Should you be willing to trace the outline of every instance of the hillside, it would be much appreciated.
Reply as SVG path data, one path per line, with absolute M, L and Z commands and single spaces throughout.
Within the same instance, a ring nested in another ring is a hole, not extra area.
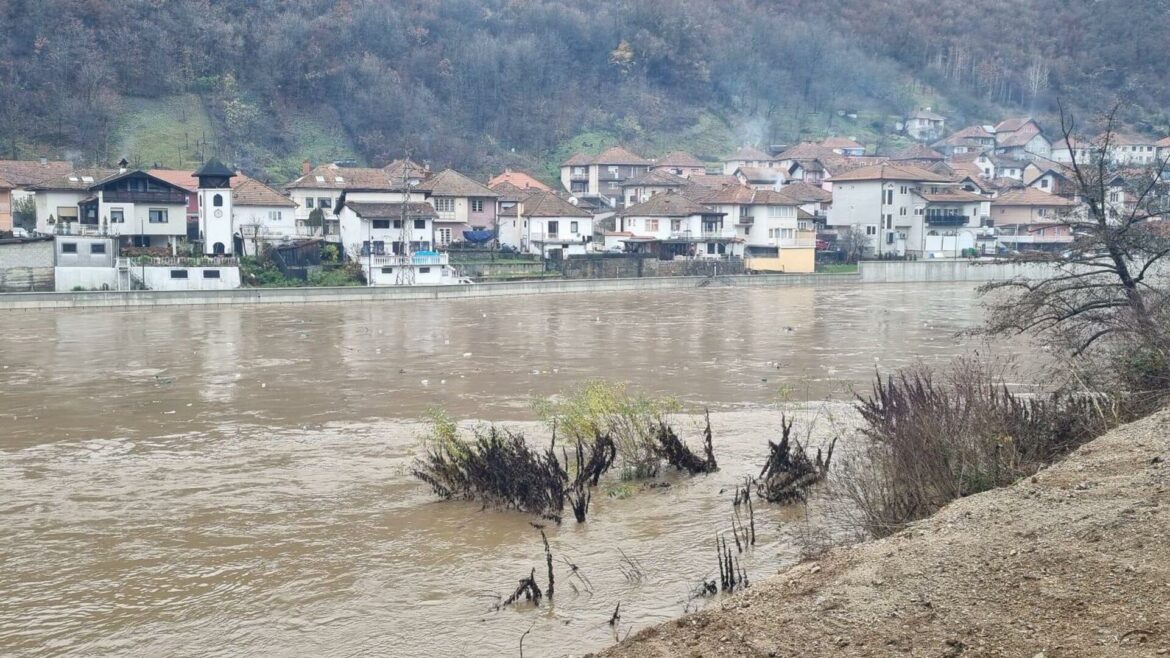
M 308 0 L 244 3 L 215 0 L 0 0 L 0 153 L 0 157 L 65 156 L 107 163 L 125 157 L 175 166 L 209 149 L 263 177 L 288 178 L 302 159 L 350 158 L 376 164 L 410 151 L 415 158 L 480 173 L 507 163 L 544 170 L 572 148 L 622 141 L 651 154 L 679 147 L 713 157 L 740 143 L 784 143 L 831 133 L 857 136 L 872 145 L 886 137 L 896 117 L 921 104 L 940 108 L 957 124 L 1018 112 L 1051 118 L 1058 98 L 1089 114 L 1120 98 L 1129 102 L 1123 117 L 1138 131 L 1161 131 L 1170 88 L 1149 48 L 1170 26 L 1170 15 L 1159 0 L 1139 0 L 1120 9 L 1108 3 L 1020 3 L 898 0 L 879 9 L 860 0 L 768 2 L 764 0 L 413 0 L 406 2 Z M 857 119 L 841 118 L 841 110 L 856 112 Z
M 1008 488 L 986 492 L 955 501 L 933 516 L 890 538 L 832 552 L 816 562 L 799 565 L 766 580 L 755 580 L 746 592 L 698 614 L 642 631 L 601 655 L 646 658 L 653 656 L 984 656 L 989 657 L 1160 656 L 1170 653 L 1170 525 L 1166 516 L 1169 500 L 1170 412 L 1162 411 L 1091 441 L 1062 462 Z

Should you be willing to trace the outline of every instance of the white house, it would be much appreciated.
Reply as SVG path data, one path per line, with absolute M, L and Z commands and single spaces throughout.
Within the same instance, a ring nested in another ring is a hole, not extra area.
M 800 226 L 799 211 L 801 202 L 783 193 L 770 190 L 759 190 L 746 187 L 727 187 L 702 198 L 702 203 L 716 211 L 736 227 L 738 236 L 744 243 L 744 256 L 749 259 L 747 266 L 751 270 L 789 272 L 813 272 L 815 264 L 815 231 Z
M 988 198 L 961 190 L 958 183 L 943 175 L 917 167 L 891 164 L 884 164 L 861 168 L 833 177 L 832 205 L 828 212 L 827 225 L 839 232 L 851 228 L 869 237 L 868 252 L 880 255 L 928 254 L 934 241 L 927 238 L 949 236 L 953 238 L 951 255 L 957 255 L 956 249 L 977 246 L 981 236 L 991 233 L 984 226 L 984 218 L 989 215 Z M 940 248 L 947 241 L 938 240 Z
M 686 178 L 693 176 L 701 176 L 706 174 L 706 164 L 691 154 L 684 151 L 674 151 L 654 161 L 651 167 L 651 171 L 661 171 Z
M 623 181 L 621 185 L 625 207 L 644 202 L 654 195 L 670 192 L 676 192 L 685 187 L 689 182 L 680 176 L 661 170 L 655 169 Z
M 1042 133 L 1040 126 L 1033 119 L 1026 117 L 1007 119 L 1002 121 L 994 127 L 995 147 L 995 153 L 1019 160 L 1025 160 L 1034 155 L 1046 158 L 1051 158 L 1052 144 Z
M 619 146 L 608 148 L 598 155 L 592 157 L 580 154 L 575 155 L 561 165 L 561 181 L 564 189 L 575 197 L 586 198 L 611 208 L 621 207 L 624 202 L 622 195 L 621 184 L 625 181 L 648 171 L 653 166 L 651 162 Z
M 776 159 L 760 150 L 754 147 L 745 145 L 741 147 L 733 154 L 723 159 L 723 174 L 728 175 L 734 175 L 736 171 L 742 167 L 767 168 L 776 166 Z
M 296 223 L 296 204 L 288 197 L 260 182 L 242 175 L 240 180 L 233 181 L 233 192 L 234 232 L 241 239 L 243 254 L 256 255 L 263 245 L 284 243 L 309 236 L 309 231 Z
M 123 246 L 148 247 L 168 247 L 173 251 L 187 237 L 187 209 L 190 195 L 187 190 L 144 171 L 124 169 L 99 178 L 82 171 L 30 187 L 36 194 L 37 216 L 37 231 L 43 233 L 105 235 L 117 237 Z
M 499 240 L 501 244 L 508 245 L 523 253 L 540 254 L 544 259 L 586 254 L 593 242 L 593 215 L 573 205 L 553 192 L 543 191 L 533 191 L 518 201 L 514 207 L 514 214 L 499 217 Z
M 930 106 L 916 111 L 907 116 L 904 123 L 904 128 L 907 135 L 916 140 L 936 140 L 943 134 L 945 127 L 945 117 L 933 111 Z
M 395 162 L 385 168 L 346 167 L 333 163 L 311 168 L 285 187 L 296 205 L 294 215 L 297 226 L 306 227 L 310 216 L 316 208 L 322 211 L 324 220 L 323 235 L 328 241 L 339 242 L 344 239 L 339 232 L 339 218 L 337 212 L 340 198 L 344 192 L 348 201 L 358 202 L 387 203 L 399 202 L 408 197 L 412 202 L 416 197 L 410 192 L 421 182 L 419 173 L 412 167 L 394 167 Z M 406 179 L 401 175 L 404 168 L 407 173 Z M 311 228 L 310 233 L 321 229 Z
M 451 169 L 447 169 L 419 183 L 414 189 L 422 193 L 436 211 L 435 242 L 437 246 L 446 246 L 456 241 L 463 241 L 463 232 L 472 229 L 484 230 L 494 228 L 496 222 L 497 200 L 498 194 L 491 189 Z
M 430 204 L 422 201 L 387 203 L 350 201 L 347 194 L 339 198 L 340 204 L 338 215 L 342 245 L 348 257 L 363 266 L 369 285 L 446 285 L 460 282 L 456 272 L 450 265 L 447 254 L 433 251 L 434 222 L 439 216 Z
M 606 234 L 606 249 L 619 244 L 625 251 L 655 255 L 664 260 L 683 258 L 719 258 L 743 255 L 743 238 L 739 237 L 732 219 L 718 211 L 675 193 L 658 194 L 644 202 L 625 209 L 616 215 L 616 230 Z

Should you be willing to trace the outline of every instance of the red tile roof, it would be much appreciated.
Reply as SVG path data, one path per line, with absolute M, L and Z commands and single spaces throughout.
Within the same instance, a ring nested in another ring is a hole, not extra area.
M 950 181 L 948 177 L 917 167 L 909 165 L 879 164 L 864 167 L 833 176 L 831 182 L 846 181 L 893 180 L 919 182 L 945 182 Z
M 504 172 L 490 179 L 487 187 L 495 189 L 496 184 L 506 183 L 510 184 L 520 189 L 535 189 L 539 190 L 550 191 L 551 188 L 527 173 L 519 170 L 506 169 Z

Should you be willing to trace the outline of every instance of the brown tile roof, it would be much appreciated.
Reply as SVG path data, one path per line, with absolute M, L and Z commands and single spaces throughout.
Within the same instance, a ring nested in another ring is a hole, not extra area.
M 766 205 L 782 205 L 786 206 L 799 205 L 797 200 L 785 194 L 771 190 L 758 190 L 747 187 L 727 187 L 709 194 L 701 199 L 701 203 L 708 204 Z
M 550 191 L 532 193 L 523 202 L 523 209 L 520 215 L 528 217 L 592 217 L 590 213 L 570 203 L 555 193 Z
M 1150 138 L 1140 136 L 1130 133 L 1125 133 L 1115 132 L 1112 137 L 1112 143 L 1119 145 L 1140 145 L 1145 146 L 1154 144 L 1154 140 Z
M 655 195 L 646 201 L 627 208 L 620 213 L 621 216 L 629 216 L 640 217 L 644 216 L 655 217 L 682 217 L 710 212 L 707 208 L 681 194 L 664 193 Z
M 737 186 L 741 185 L 738 179 L 733 175 L 715 174 L 705 174 L 707 175 L 692 176 L 686 180 L 693 186 L 708 188 L 719 188 L 728 185 Z
M 157 168 L 149 169 L 149 173 L 172 184 L 185 189 L 190 192 L 195 193 L 198 188 L 198 180 L 191 171 Z
M 489 188 L 496 189 L 496 184 L 507 183 L 514 186 L 519 189 L 533 189 L 547 191 L 551 191 L 551 188 L 538 180 L 526 172 L 510 169 L 506 169 L 503 173 L 497 175 L 489 180 L 487 185 Z
M 425 192 L 430 196 L 455 197 L 498 197 L 496 192 L 480 183 L 452 169 L 445 169 L 419 184 L 415 189 Z
M 887 162 L 887 158 L 879 156 L 847 156 L 832 154 L 816 158 L 815 161 L 821 165 L 821 169 L 833 175 L 837 175 L 854 170 Z M 801 165 L 808 170 L 817 170 L 801 160 Z
M 1000 193 L 998 197 L 991 202 L 995 205 L 1004 206 L 1033 206 L 1056 207 L 1069 207 L 1075 205 L 1074 201 L 1031 187 L 1014 188 Z
M 607 149 L 596 156 L 592 160 L 590 164 L 603 165 L 647 166 L 651 164 L 649 161 L 619 146 L 615 146 Z
M 533 194 L 544 190 L 529 188 L 521 188 L 512 183 L 505 181 L 500 181 L 490 186 L 498 195 L 498 201 L 513 202 L 519 201 Z
M 19 160 L 0 160 L 0 176 L 16 187 L 22 187 L 65 176 L 73 169 L 73 165 L 66 161 L 48 161 L 43 164 L 38 160 L 33 161 Z
M 1015 132 L 1020 130 L 1030 123 L 1035 123 L 1031 117 L 1018 117 L 1003 120 L 996 124 L 994 128 L 995 133 L 1008 132 Z M 1038 126 L 1034 128 L 1035 132 L 1039 132 Z
M 830 149 L 811 142 L 805 142 L 794 146 L 777 155 L 774 159 L 778 161 L 789 160 L 816 159 L 822 157 L 840 156 Z
M 654 163 L 654 167 L 706 167 L 705 163 L 689 153 L 682 151 L 674 151 L 657 159 Z
M 1165 137 L 1155 142 L 1155 146 L 1162 148 L 1170 147 L 1170 137 Z
M 592 164 L 592 159 L 591 157 L 581 153 L 576 153 L 562 163 L 561 167 L 568 166 L 586 166 Z
M 891 154 L 890 159 L 893 161 L 918 160 L 933 160 L 940 161 L 945 158 L 942 154 L 922 144 L 915 144 Z
M 830 179 L 832 182 L 847 181 L 887 180 L 933 182 L 945 182 L 950 181 L 948 177 L 917 167 L 909 165 L 880 164 L 863 167 L 834 176 Z
M 1016 131 L 1005 135 L 1000 139 L 997 133 L 997 146 L 1004 147 L 1011 147 L 1024 146 L 1037 136 L 1043 137 L 1040 132 L 1030 129 Z
M 404 204 L 407 217 L 413 219 L 437 218 L 437 214 L 434 209 L 429 203 L 413 202 L 405 204 L 397 203 L 381 203 L 351 202 L 347 201 L 344 206 L 351 209 L 360 217 L 364 219 L 401 219 Z
M 2 177 L 0 177 L 0 189 L 14 189 L 16 186 Z
M 788 184 L 781 188 L 780 193 L 793 199 L 800 203 L 815 203 L 819 202 L 823 203 L 832 201 L 832 194 L 822 188 L 803 181 Z
M 629 187 L 684 187 L 687 183 L 686 179 L 675 175 L 665 171 L 653 169 L 622 182 L 620 186 L 624 188 Z
M 865 148 L 861 144 L 851 139 L 843 137 L 829 137 L 818 144 L 823 147 L 830 149 L 852 149 Z
M 29 191 L 66 191 L 70 190 L 83 191 L 90 189 L 98 182 L 103 181 L 117 174 L 118 170 L 104 169 L 80 169 L 69 172 L 64 175 L 28 186 Z
M 740 147 L 735 153 L 725 158 L 724 162 L 741 161 L 770 161 L 775 159 L 761 150 L 754 147 L 745 145 Z
M 758 167 L 739 167 L 736 171 L 750 182 L 759 183 L 772 183 L 787 180 L 787 174 L 784 170 Z
M 240 206 L 289 207 L 296 207 L 295 203 L 288 197 L 271 187 L 254 179 L 237 174 L 238 178 L 233 180 L 232 191 L 232 204 Z
M 381 168 L 391 180 L 396 181 L 401 185 L 404 171 L 408 180 L 412 179 L 425 180 L 430 174 L 428 169 L 409 159 L 396 159 L 385 166 Z
M 286 189 L 324 189 L 378 191 L 401 191 L 401 177 L 391 177 L 385 169 L 377 168 L 342 167 L 332 164 L 325 164 L 317 167 L 286 185 Z

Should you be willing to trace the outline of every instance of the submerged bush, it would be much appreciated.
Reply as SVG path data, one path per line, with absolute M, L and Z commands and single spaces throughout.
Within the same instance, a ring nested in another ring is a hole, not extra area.
M 1037 397 L 1023 397 L 1008 390 L 996 365 L 967 358 L 955 361 L 948 370 L 937 374 L 921 366 L 905 369 L 883 379 L 879 374 L 869 396 L 858 396 L 857 406 L 864 422 L 861 432 L 870 442 L 862 452 L 844 460 L 838 481 L 846 498 L 860 515 L 858 525 L 870 536 L 884 536 L 933 513 L 953 499 L 1006 485 L 1029 474 L 1121 422 L 1113 402 L 1095 395 L 1059 392 Z
M 669 424 L 670 417 L 682 407 L 672 398 L 657 398 L 631 390 L 626 384 L 595 380 L 590 380 L 555 397 L 536 400 L 534 408 L 539 417 L 559 434 L 572 440 L 590 442 L 600 435 L 609 436 L 614 442 L 623 470 L 623 478 L 651 477 L 657 473 L 659 461 L 657 433 L 660 426 Z

